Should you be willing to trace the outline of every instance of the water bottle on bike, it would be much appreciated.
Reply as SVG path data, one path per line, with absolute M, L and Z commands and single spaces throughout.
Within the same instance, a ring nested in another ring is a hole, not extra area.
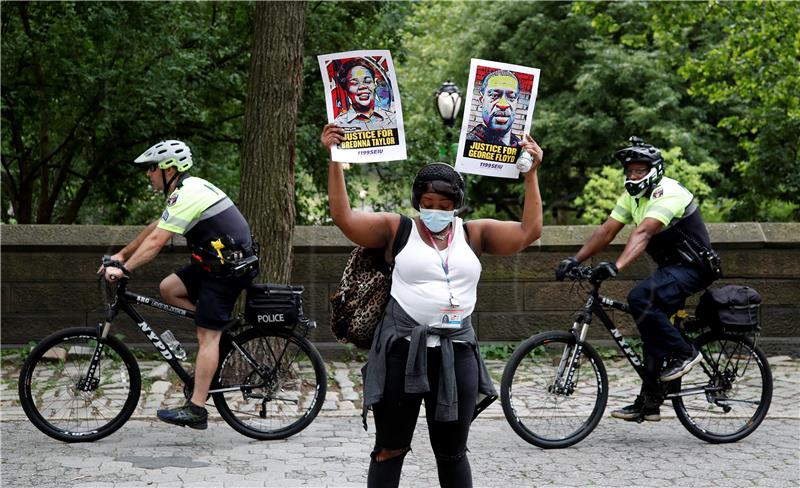
M 186 359 L 187 355 L 181 344 L 170 330 L 167 330 L 160 335 L 163 342 L 168 346 L 170 350 L 177 359 L 182 360 Z

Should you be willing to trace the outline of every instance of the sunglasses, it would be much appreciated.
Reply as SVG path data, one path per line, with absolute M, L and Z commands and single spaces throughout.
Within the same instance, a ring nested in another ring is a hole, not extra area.
M 645 168 L 641 169 L 637 168 L 627 168 L 624 170 L 624 174 L 628 177 L 637 176 L 641 177 L 647 175 L 651 170 L 651 168 Z
M 157 163 L 153 163 L 153 164 L 148 165 L 146 169 L 148 173 L 151 172 L 156 171 L 154 170 L 158 169 L 158 165 Z

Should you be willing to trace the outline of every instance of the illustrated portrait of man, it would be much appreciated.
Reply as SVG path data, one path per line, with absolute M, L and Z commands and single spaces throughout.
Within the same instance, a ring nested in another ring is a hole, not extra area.
M 479 98 L 481 108 L 482 122 L 469 131 L 466 137 L 466 141 L 477 141 L 513 147 L 518 147 L 522 138 L 512 133 L 512 129 L 520 90 L 520 84 L 515 74 L 507 70 L 497 70 L 485 76 L 482 81 Z
M 376 69 L 361 57 L 345 63 L 339 71 L 337 78 L 338 82 L 346 92 L 349 107 L 347 111 L 340 114 L 335 118 L 334 123 L 343 128 L 354 128 L 360 130 L 370 130 L 396 128 L 395 114 L 381 107 L 376 101 L 377 80 L 375 74 Z

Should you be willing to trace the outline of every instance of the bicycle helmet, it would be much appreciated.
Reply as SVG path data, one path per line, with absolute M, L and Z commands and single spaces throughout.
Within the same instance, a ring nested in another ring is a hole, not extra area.
M 193 163 L 191 155 L 191 151 L 185 143 L 177 140 L 167 140 L 158 143 L 151 147 L 134 160 L 134 164 L 141 165 L 148 165 L 156 163 L 160 169 L 165 170 L 171 167 L 175 167 L 178 172 L 184 172 L 188 170 L 192 167 Z
M 649 144 L 644 143 L 644 141 L 636 136 L 633 136 L 628 139 L 632 146 L 620 150 L 614 153 L 614 157 L 621 162 L 625 169 L 629 163 L 645 163 L 649 166 L 650 170 L 646 175 L 637 180 L 626 178 L 625 183 L 625 188 L 631 196 L 636 197 L 648 196 L 661 180 L 664 174 L 664 163 L 661 155 L 660 150 Z
M 158 143 L 151 147 L 133 161 L 135 165 L 143 166 L 147 166 L 155 164 L 161 169 L 161 174 L 164 188 L 163 192 L 166 199 L 169 195 L 171 186 L 181 173 L 184 173 L 192 167 L 193 163 L 191 155 L 191 151 L 185 143 L 177 140 L 167 140 Z M 173 166 L 177 171 L 168 181 L 166 177 L 166 170 Z
M 446 196 L 453 200 L 455 209 L 463 208 L 465 197 L 464 191 L 465 185 L 462 176 L 450 165 L 438 162 L 429 164 L 420 169 L 415 178 L 412 188 L 412 205 L 416 210 L 420 209 L 419 203 L 423 194 L 432 192 Z

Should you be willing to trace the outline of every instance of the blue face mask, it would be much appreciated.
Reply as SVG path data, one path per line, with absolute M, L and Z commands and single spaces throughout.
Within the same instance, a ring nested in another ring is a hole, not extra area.
M 425 226 L 432 232 L 437 233 L 445 229 L 449 224 L 453 223 L 455 211 L 453 210 L 445 211 L 447 210 L 437 210 L 421 208 L 420 211 L 420 217 Z

